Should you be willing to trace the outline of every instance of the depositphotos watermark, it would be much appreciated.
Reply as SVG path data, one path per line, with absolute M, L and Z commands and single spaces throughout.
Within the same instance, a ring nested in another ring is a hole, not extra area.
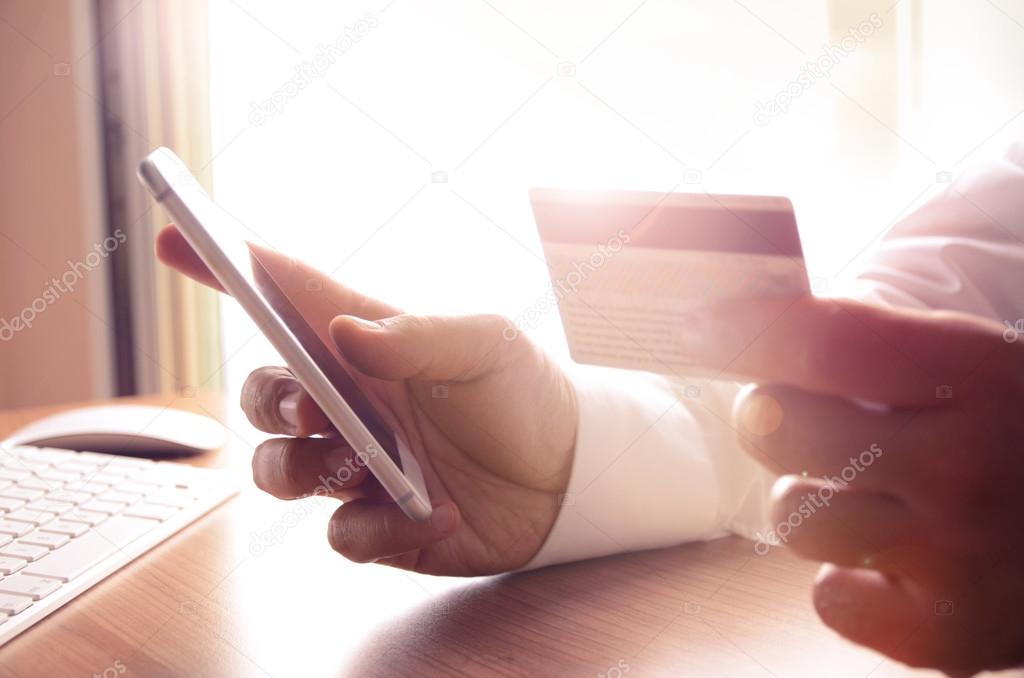
M 249 122 L 254 126 L 260 126 L 269 118 L 283 112 L 286 104 L 317 79 L 323 78 L 331 67 L 357 43 L 361 41 L 372 29 L 378 27 L 378 21 L 374 13 L 367 13 L 363 18 L 348 26 L 331 42 L 319 45 L 316 54 L 308 61 L 303 61 L 295 66 L 295 74 L 267 97 L 261 101 L 252 100 L 250 107 Z
M 115 659 L 115 661 L 101 672 L 95 672 L 92 674 L 93 678 L 116 678 L 127 672 L 127 666 L 119 659 Z
M 820 509 L 829 507 L 836 492 L 846 487 L 855 480 L 857 476 L 873 464 L 884 452 L 877 443 L 873 443 L 857 456 L 848 458 L 850 463 L 841 470 L 839 475 L 825 478 L 826 483 L 816 492 L 804 496 L 799 506 L 773 528 L 764 533 L 760 532 L 755 535 L 754 551 L 758 555 L 766 555 L 772 547 L 786 543 L 791 534 Z
M 796 78 L 774 96 L 766 101 L 755 101 L 754 123 L 760 126 L 767 126 L 772 119 L 788 112 L 791 104 L 814 86 L 821 79 L 830 77 L 833 69 L 880 29 L 884 24 L 883 20 L 876 12 L 857 25 L 850 28 L 847 35 L 834 44 L 823 46 L 821 54 L 814 59 L 803 64 Z
M 1014 322 L 1005 319 L 1004 324 L 1006 328 L 1003 332 L 1003 338 L 1006 343 L 1016 343 L 1024 333 L 1024 319 L 1018 319 Z
M 595 250 L 585 259 L 572 261 L 571 269 L 563 277 L 559 279 L 525 311 L 513 320 L 508 320 L 508 326 L 503 330 L 502 337 L 508 341 L 515 340 L 519 332 L 536 328 L 540 318 L 557 306 L 558 301 L 576 292 L 581 284 L 604 265 L 630 242 L 630 236 L 621 228 L 616 234 Z
M 625 660 L 619 660 L 617 663 L 611 666 L 603 672 L 599 672 L 596 674 L 597 678 L 620 678 L 629 672 L 631 667 Z
M 261 556 L 271 547 L 284 543 L 287 532 L 322 507 L 326 499 L 335 491 L 339 491 L 363 468 L 367 466 L 369 459 L 377 456 L 381 451 L 373 443 L 363 451 L 346 460 L 333 476 L 319 475 L 320 484 L 305 498 L 292 504 L 293 508 L 260 533 L 253 530 L 250 534 L 249 553 L 255 557 Z
M 39 315 L 65 296 L 71 294 L 77 285 L 89 273 L 98 267 L 121 245 L 128 239 L 122 229 L 116 229 L 112 235 L 105 238 L 102 242 L 94 244 L 92 250 L 79 261 L 67 260 L 65 270 L 59 277 L 51 278 L 43 292 L 17 314 L 8 318 L 0 319 L 0 342 L 8 342 L 20 331 L 31 328 Z

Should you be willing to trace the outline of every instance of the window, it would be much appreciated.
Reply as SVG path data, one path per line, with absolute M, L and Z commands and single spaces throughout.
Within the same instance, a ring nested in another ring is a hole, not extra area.
M 515 317 L 542 296 L 549 285 L 526 196 L 527 187 L 540 185 L 785 194 L 795 201 L 812 276 L 829 285 L 890 222 L 923 200 L 948 176 L 986 154 L 997 152 L 1024 129 L 1024 94 L 1010 68 L 1024 61 L 1024 3 L 838 2 L 758 0 L 727 2 L 620 2 L 469 0 L 457 3 L 375 2 L 290 4 L 248 0 L 211 2 L 211 97 L 215 195 L 221 204 L 269 245 L 310 262 L 344 283 L 417 313 L 498 312 Z M 236 389 L 252 367 L 280 362 L 234 305 L 224 304 L 223 317 L 228 380 Z M 551 312 L 533 334 L 551 350 L 565 356 L 557 312 Z

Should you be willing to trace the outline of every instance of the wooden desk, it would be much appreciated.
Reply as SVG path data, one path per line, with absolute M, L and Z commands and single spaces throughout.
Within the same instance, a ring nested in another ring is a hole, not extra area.
M 939 674 L 911 671 L 843 641 L 819 623 L 808 600 L 815 566 L 778 549 L 761 558 L 747 541 L 730 539 L 602 559 L 515 575 L 468 580 L 426 577 L 379 566 L 349 564 L 328 548 L 324 532 L 332 501 L 280 502 L 252 488 L 248 466 L 252 445 L 262 440 L 235 409 L 212 397 L 174 398 L 173 405 L 218 416 L 232 432 L 233 442 L 221 452 L 195 462 L 237 469 L 246 489 L 241 495 L 136 561 L 0 649 L 0 676 L 275 676 L 555 676 L 695 676 L 856 677 L 931 676 Z M 0 412 L 0 435 L 56 408 Z M 268 530 L 280 534 L 281 544 L 261 545 L 258 536 Z M 149 399 L 157 405 L 172 399 Z

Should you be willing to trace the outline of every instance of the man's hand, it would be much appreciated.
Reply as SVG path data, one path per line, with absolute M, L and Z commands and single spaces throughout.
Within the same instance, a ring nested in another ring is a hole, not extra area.
M 287 500 L 330 489 L 343 503 L 330 520 L 328 536 L 331 546 L 353 561 L 375 561 L 431 574 L 474 575 L 502 572 L 525 565 L 541 546 L 558 512 L 558 497 L 568 485 L 578 414 L 570 381 L 545 354 L 496 316 L 414 317 L 348 289 L 300 263 L 263 250 L 261 260 L 315 330 L 326 333 L 357 372 L 360 383 L 387 404 L 399 420 L 422 467 L 434 510 L 430 521 L 420 524 L 408 519 L 364 467 L 353 463 L 354 453 L 339 437 L 310 437 L 331 431 L 327 419 L 286 368 L 267 367 L 252 372 L 243 388 L 242 407 L 255 427 L 277 436 L 258 446 L 253 461 L 254 482 L 263 490 Z M 212 287 L 221 288 L 174 227 L 166 227 L 157 240 L 157 254 L 163 262 Z
M 769 469 L 783 475 L 773 490 L 773 522 L 776 534 L 801 556 L 825 562 L 814 585 L 814 604 L 825 623 L 844 636 L 907 663 L 960 673 L 1018 665 L 1024 657 L 1024 341 L 1004 338 L 1002 325 L 963 314 L 882 309 L 848 301 L 807 299 L 794 303 L 742 303 L 716 311 L 715 322 L 743 325 L 733 336 L 760 336 L 747 346 L 712 341 L 689 348 L 711 363 L 761 383 L 738 398 L 733 418 L 745 449 Z

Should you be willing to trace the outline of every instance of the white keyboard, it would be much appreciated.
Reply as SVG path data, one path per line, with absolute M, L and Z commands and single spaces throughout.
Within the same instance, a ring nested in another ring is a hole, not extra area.
M 0 646 L 4 643 L 237 493 L 237 488 L 225 471 L 111 455 L 41 448 L 0 446 Z

